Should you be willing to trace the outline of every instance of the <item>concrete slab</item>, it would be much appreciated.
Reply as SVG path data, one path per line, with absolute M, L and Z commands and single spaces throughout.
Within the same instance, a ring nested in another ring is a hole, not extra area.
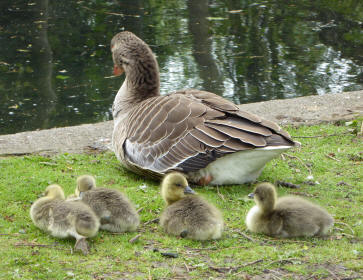
M 240 105 L 241 109 L 256 114 L 269 120 L 275 121 L 281 125 L 311 125 L 326 122 L 334 122 L 340 120 L 350 120 L 363 115 L 363 91 L 357 91 L 338 94 L 329 94 L 321 96 L 312 96 L 281 100 L 276 100 L 254 103 Z M 18 133 L 9 135 L 0 135 L 0 156 L 13 155 L 19 155 L 37 153 L 45 154 L 64 153 L 83 153 L 94 149 L 99 150 L 110 148 L 113 125 L 113 121 L 68 127 Z

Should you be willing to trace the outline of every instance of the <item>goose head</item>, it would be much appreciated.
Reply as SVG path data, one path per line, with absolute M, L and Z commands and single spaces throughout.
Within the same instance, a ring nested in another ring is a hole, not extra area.
M 249 198 L 254 198 L 256 205 L 263 211 L 267 213 L 273 210 L 274 208 L 277 197 L 276 189 L 275 189 L 274 185 L 273 185 L 269 183 L 262 183 L 257 185 L 253 193 L 249 194 Z
M 48 198 L 55 199 L 60 199 L 64 200 L 65 198 L 64 192 L 61 186 L 60 186 L 56 184 L 51 184 L 53 185 L 50 185 L 45 189 L 44 196 Z
M 94 177 L 89 175 L 83 175 L 77 178 L 77 187 L 75 192 L 77 196 L 82 198 L 82 193 L 83 193 L 90 190 L 95 188 L 96 186 L 96 182 Z
M 169 205 L 191 194 L 195 194 L 195 192 L 190 188 L 186 179 L 185 176 L 180 173 L 176 172 L 172 172 L 172 173 L 167 174 L 163 180 L 161 186 L 161 193 L 163 198 L 166 202 Z
M 153 53 L 147 44 L 142 40 L 132 33 L 127 31 L 123 31 L 115 35 L 111 41 L 111 49 L 114 66 L 114 74 L 117 76 L 125 72 L 126 76 L 126 79 L 122 88 L 123 89 L 122 93 L 127 96 L 127 100 L 142 100 L 151 96 L 159 95 L 159 71 L 156 59 Z

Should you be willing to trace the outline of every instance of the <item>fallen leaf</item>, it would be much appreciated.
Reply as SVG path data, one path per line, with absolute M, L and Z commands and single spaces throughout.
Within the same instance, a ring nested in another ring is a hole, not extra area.
M 70 78 L 69 76 L 61 75 L 57 75 L 56 78 L 59 79 L 64 80 Z

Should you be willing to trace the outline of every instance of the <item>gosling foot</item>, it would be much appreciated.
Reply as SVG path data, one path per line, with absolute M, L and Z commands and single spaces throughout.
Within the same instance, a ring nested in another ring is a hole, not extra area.
M 86 238 L 81 238 L 77 240 L 75 244 L 74 249 L 77 250 L 81 251 L 84 255 L 88 255 L 89 253 L 89 245 L 87 241 L 86 242 Z
M 180 233 L 180 237 L 183 238 L 187 237 L 188 233 L 188 230 L 185 230 Z

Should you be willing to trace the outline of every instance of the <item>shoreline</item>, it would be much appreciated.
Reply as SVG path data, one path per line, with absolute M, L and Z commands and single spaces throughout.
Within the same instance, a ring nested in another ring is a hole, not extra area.
M 311 96 L 299 97 L 290 99 L 266 101 L 239 105 L 241 109 L 275 122 L 282 126 L 291 125 L 295 126 L 306 125 L 312 125 L 339 121 L 344 120 L 348 121 L 363 115 L 363 90 L 359 91 L 347 92 L 336 94 L 328 94 L 320 96 Z M 0 135 L 0 156 L 13 156 L 29 154 L 37 154 L 50 155 L 58 153 L 80 153 L 105 150 L 110 149 L 113 126 L 113 121 L 108 121 L 97 123 L 66 127 L 16 133 L 17 134 Z

